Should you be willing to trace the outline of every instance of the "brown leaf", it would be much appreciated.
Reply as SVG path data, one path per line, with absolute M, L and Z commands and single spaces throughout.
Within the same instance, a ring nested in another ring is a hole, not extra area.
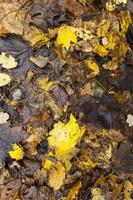
M 67 4 L 67 8 L 69 12 L 70 12 L 76 16 L 80 16 L 84 14 L 86 10 L 86 8 L 81 4 L 77 1 L 75 0 L 68 0 Z
M 17 179 L 13 181 L 4 186 L 4 187 L 1 194 L 1 198 L 0 199 L 3 200 L 15 200 L 18 194 L 19 190 L 21 186 L 21 182 L 20 179 Z
M 59 85 L 57 85 L 53 90 L 53 94 L 56 99 L 57 103 L 57 104 L 59 107 L 63 107 L 67 101 L 68 99 L 68 95 L 64 88 Z

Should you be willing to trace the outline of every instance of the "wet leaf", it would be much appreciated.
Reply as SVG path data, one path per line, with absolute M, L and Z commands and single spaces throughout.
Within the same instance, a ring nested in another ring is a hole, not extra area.
M 60 189 L 60 187 L 64 184 L 65 176 L 65 169 L 61 162 L 57 161 L 54 167 L 50 170 L 49 179 L 49 183 L 52 188 L 53 186 L 53 188 L 55 191 L 59 189 Z
M 12 150 L 8 152 L 11 158 L 17 160 L 21 160 L 23 158 L 24 154 L 23 148 L 19 145 L 15 144 L 13 144 L 13 149 Z
M 4 73 L 0 73 L 0 87 L 7 85 L 11 80 L 11 77 L 8 75 Z
M 76 43 L 77 41 L 77 36 L 76 36 L 74 28 L 70 26 L 69 26 L 64 25 L 60 27 L 58 33 L 56 41 L 56 45 L 58 46 L 61 45 L 67 49 L 68 50 L 70 46 L 71 42 Z

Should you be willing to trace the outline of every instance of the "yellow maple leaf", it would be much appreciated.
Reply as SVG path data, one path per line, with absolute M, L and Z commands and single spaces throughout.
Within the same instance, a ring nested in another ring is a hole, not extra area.
M 59 122 L 54 125 L 54 129 L 50 131 L 48 139 L 49 143 L 49 145 L 55 148 L 55 157 L 58 158 L 59 158 L 65 154 L 72 150 L 79 141 L 83 135 L 85 131 L 85 129 L 80 129 L 80 128 L 74 116 L 71 113 L 69 122 L 65 124 L 59 121 Z
M 23 158 L 24 154 L 23 148 L 19 145 L 15 144 L 13 144 L 13 150 L 12 150 L 8 152 L 11 158 L 17 160 L 21 160 Z
M 57 161 L 55 165 L 51 170 L 49 174 L 49 180 L 48 180 L 51 187 L 53 187 L 53 188 L 55 191 L 59 189 L 61 189 L 59 188 L 63 185 L 65 178 L 65 168 L 61 162 L 59 161 Z
M 99 67 L 98 66 L 94 61 L 90 59 L 91 60 L 87 60 L 85 63 L 87 64 L 88 68 L 92 70 L 92 71 L 91 75 L 94 76 L 98 75 L 100 71 L 99 72 Z
M 93 51 L 93 52 L 98 54 L 99 56 L 103 57 L 108 55 L 109 51 L 108 49 L 107 49 L 103 46 L 99 44 L 98 44 L 94 46 Z
M 60 27 L 58 31 L 58 35 L 55 43 L 57 46 L 61 45 L 67 49 L 70 47 L 71 42 L 76 43 L 77 41 L 77 36 L 76 36 L 74 28 L 70 26 L 68 26 L 64 25 Z
M 18 67 L 17 66 L 17 62 L 16 62 L 14 57 L 10 55 L 8 56 L 6 56 L 6 55 L 3 51 L 0 56 L 0 64 L 1 64 L 3 68 L 10 69 Z

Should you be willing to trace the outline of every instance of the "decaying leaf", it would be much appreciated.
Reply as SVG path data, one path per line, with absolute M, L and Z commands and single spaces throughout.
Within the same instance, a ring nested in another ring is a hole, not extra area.
M 133 125 L 133 115 L 129 114 L 127 116 L 127 120 L 126 121 L 129 125 L 129 127 L 132 127 Z
M 53 186 L 53 188 L 55 191 L 59 189 L 60 189 L 60 187 L 64 184 L 65 176 L 65 169 L 61 162 L 57 161 L 54 167 L 50 170 L 49 179 L 49 183 L 52 188 Z
M 92 71 L 91 75 L 94 76 L 98 75 L 100 71 L 99 72 L 99 67 L 98 66 L 94 61 L 90 59 L 90 60 L 85 61 L 85 62 L 89 69 L 93 70 Z
M 0 21 L 1 19 L 0 28 L 0 35 L 2 35 L 8 33 L 13 33 L 22 35 L 23 33 L 24 27 L 27 22 L 27 25 L 30 20 L 31 19 L 26 18 L 26 13 L 25 11 L 18 8 L 21 6 L 20 5 L 17 1 L 15 1 L 11 3 L 7 2 L 4 2 L 0 3 Z M 19 11 L 18 13 L 18 9 L 19 9 Z
M 77 181 L 79 182 L 76 182 L 70 190 L 67 197 L 63 199 L 66 200 L 75 200 L 78 195 L 79 190 L 81 187 L 82 186 L 81 181 Z
M 46 66 L 47 62 L 48 64 L 48 59 L 49 58 L 45 57 L 39 55 L 35 57 L 31 57 L 30 60 L 32 62 L 39 67 L 42 68 L 45 66 Z
M 11 80 L 11 77 L 8 75 L 4 73 L 0 73 L 0 87 L 7 85 Z
M 70 26 L 69 26 L 64 25 L 60 27 L 58 33 L 57 40 L 56 38 L 56 43 L 54 43 L 58 46 L 61 45 L 67 49 L 69 49 L 71 42 L 75 43 L 77 42 L 77 38 L 74 28 Z
M 89 82 L 85 84 L 83 88 L 81 88 L 81 95 L 83 95 L 90 94 L 88 95 L 94 96 L 94 92 L 92 88 L 90 83 Z
M 101 190 L 99 189 L 101 188 L 92 188 L 91 191 L 91 199 L 94 200 L 105 200 L 105 198 Z
M 38 79 L 38 83 L 41 89 L 42 89 L 46 92 L 47 92 L 53 89 L 53 88 L 57 82 L 58 81 L 49 81 L 49 78 L 47 77 L 42 78 Z
M 0 112 L 0 124 L 5 124 L 9 118 L 9 114 L 8 113 Z
M 18 67 L 17 66 L 17 62 L 16 62 L 14 57 L 10 56 L 12 55 L 6 56 L 6 55 L 3 51 L 0 56 L 0 64 L 1 64 L 3 68 L 10 69 Z
M 114 10 L 121 4 L 123 4 L 123 5 L 127 3 L 127 0 L 111 0 L 107 1 L 106 5 L 106 9 L 109 11 L 113 11 Z
M 25 32 L 24 37 L 28 42 L 29 40 L 30 46 L 36 48 L 34 47 L 41 45 L 39 44 L 43 45 L 44 44 L 48 44 L 50 39 L 47 33 L 42 32 L 41 30 L 35 27 L 30 27 L 30 28 L 29 30 Z
M 125 200 L 131 200 L 132 198 L 131 197 L 131 193 L 133 189 L 133 185 L 130 181 L 126 180 L 124 184 L 124 194 Z
M 16 179 L 16 180 L 10 182 L 6 185 L 4 187 L 1 194 L 0 199 L 3 200 L 10 200 L 8 199 L 12 200 L 15 200 L 16 199 L 19 192 L 21 186 L 21 182 L 20 179 Z
M 12 150 L 8 152 L 11 158 L 17 160 L 21 160 L 23 158 L 24 154 L 23 148 L 19 145 L 15 144 L 13 144 L 13 150 Z
M 80 27 L 81 28 L 74 28 L 75 32 L 77 36 L 78 37 L 86 41 L 89 40 L 90 40 L 94 37 L 91 32 L 90 30 L 84 29 Z

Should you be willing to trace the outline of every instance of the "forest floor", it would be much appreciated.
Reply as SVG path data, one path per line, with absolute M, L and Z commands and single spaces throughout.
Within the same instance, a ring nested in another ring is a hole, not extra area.
M 133 199 L 133 50 L 133 26 L 132 22 L 133 2 L 124 0 L 27 0 L 0 0 L 0 200 L 122 200 L 129 200 Z

